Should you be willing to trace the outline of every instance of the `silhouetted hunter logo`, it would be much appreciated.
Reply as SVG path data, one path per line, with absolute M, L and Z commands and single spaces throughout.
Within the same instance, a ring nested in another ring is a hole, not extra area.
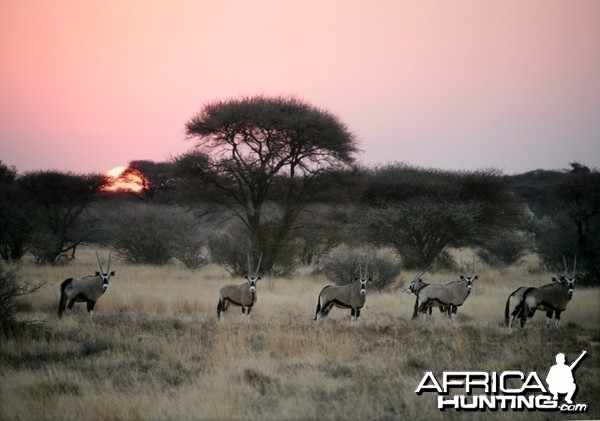
M 566 394 L 565 400 L 567 404 L 572 404 L 572 398 L 576 390 L 576 386 L 572 372 L 580 361 L 586 355 L 586 351 L 583 351 L 582 353 L 574 363 L 569 366 L 565 365 L 566 358 L 563 353 L 558 353 L 556 356 L 556 365 L 552 366 L 549 371 L 546 380 L 554 400 L 558 400 L 558 394 Z

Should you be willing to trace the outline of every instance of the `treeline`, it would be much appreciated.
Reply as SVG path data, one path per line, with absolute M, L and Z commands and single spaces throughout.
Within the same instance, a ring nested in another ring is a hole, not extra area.
M 77 247 L 85 243 L 101 243 L 111 246 L 132 263 L 164 264 L 175 258 L 194 269 L 209 260 L 226 266 L 233 274 L 245 273 L 248 260 L 257 261 L 260 256 L 262 271 L 287 275 L 299 264 L 312 265 L 329 273 L 338 273 L 341 265 L 354 271 L 359 262 L 380 257 L 369 265 L 381 287 L 399 268 L 446 267 L 456 266 L 447 250 L 452 247 L 472 247 L 486 263 L 498 266 L 516 264 L 527 251 L 537 252 L 550 267 L 560 265 L 563 256 L 578 256 L 578 268 L 590 280 L 599 282 L 599 247 L 600 173 L 575 162 L 567 172 L 536 172 L 508 178 L 497 170 L 451 171 L 417 168 L 402 163 L 366 169 L 357 162 L 358 143 L 354 135 L 336 115 L 293 97 L 256 96 L 210 102 L 184 124 L 187 138 L 196 142 L 192 150 L 167 162 L 132 161 L 127 170 L 141 176 L 143 190 L 133 199 L 101 190 L 106 181 L 103 176 L 41 171 L 19 175 L 14 168 L 0 164 L 0 254 L 3 260 L 17 261 L 30 251 L 37 264 L 63 264 L 74 258 Z M 351 262 L 338 263 L 353 255 Z
M 369 254 L 376 260 L 371 266 L 385 281 L 398 273 L 394 259 L 405 268 L 418 268 L 431 264 L 441 269 L 457 266 L 448 253 L 450 247 L 469 247 L 475 249 L 479 258 L 490 265 L 499 267 L 517 264 L 526 253 L 536 252 L 551 269 L 561 265 L 563 255 L 570 260 L 576 254 L 578 268 L 588 284 L 598 283 L 600 224 L 600 172 L 572 162 L 570 171 L 536 171 L 507 177 L 497 170 L 465 171 L 445 171 L 395 164 L 372 168 L 356 166 L 319 173 L 304 190 L 301 198 L 290 204 L 287 192 L 292 180 L 283 174 L 274 177 L 261 211 L 259 248 L 265 256 L 275 245 L 278 254 L 271 256 L 270 272 L 288 274 L 299 265 L 315 265 L 341 279 L 339 260 L 352 264 Z M 231 192 L 216 187 L 206 156 L 192 152 L 169 162 L 133 161 L 127 170 L 140 173 L 147 182 L 140 193 L 104 192 L 101 188 L 107 180 L 102 176 L 43 171 L 22 174 L 0 162 L 0 256 L 6 262 L 20 261 L 28 252 L 37 264 L 64 264 L 75 257 L 77 247 L 83 244 L 102 244 L 111 247 L 130 262 L 161 265 L 176 259 L 193 269 L 212 261 L 224 265 L 233 273 L 242 273 L 246 270 L 247 253 L 252 247 L 248 226 L 244 222 L 246 207 L 231 197 Z M 297 214 L 291 223 L 284 219 L 292 203 Z M 281 239 L 281 224 L 290 224 L 286 235 Z

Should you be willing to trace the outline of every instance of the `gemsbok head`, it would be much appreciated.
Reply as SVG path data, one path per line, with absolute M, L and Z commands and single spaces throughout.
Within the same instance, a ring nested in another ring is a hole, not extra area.
M 58 310 L 58 316 L 61 318 L 65 309 L 71 310 L 75 302 L 86 302 L 89 319 L 92 320 L 95 305 L 98 299 L 102 296 L 109 286 L 109 280 L 111 276 L 115 276 L 115 271 L 110 272 L 111 256 L 111 251 L 109 250 L 108 262 L 106 272 L 103 268 L 96 249 L 97 259 L 100 271 L 96 271 L 95 275 L 89 276 L 79 279 L 68 278 L 60 284 L 60 298 Z
M 412 319 L 416 319 L 418 315 L 424 313 L 434 305 L 440 306 L 442 311 L 447 310 L 449 317 L 457 313 L 457 309 L 463 304 L 469 295 L 473 286 L 473 282 L 479 278 L 475 273 L 475 258 L 473 258 L 473 265 L 470 275 L 460 275 L 460 280 L 443 285 L 439 284 L 429 284 L 422 287 L 416 295 L 414 310 Z
M 226 285 L 221 288 L 219 294 L 219 299 L 217 307 L 217 318 L 220 319 L 221 315 L 226 312 L 230 304 L 240 306 L 243 315 L 249 315 L 253 307 L 257 301 L 257 282 L 261 279 L 259 275 L 260 266 L 262 258 L 262 252 L 259 258 L 255 272 L 251 268 L 250 253 L 247 254 L 248 264 L 248 271 L 245 279 L 247 281 L 240 285 Z
M 355 278 L 354 282 L 350 284 L 342 286 L 329 285 L 323 288 L 319 294 L 315 317 L 314 319 L 319 323 L 321 318 L 327 316 L 334 306 L 345 309 L 351 309 L 351 321 L 356 321 L 360 315 L 360 312 L 366 302 L 367 284 L 371 279 L 368 275 L 368 263 L 365 264 L 364 274 L 360 262 L 359 264 L 359 276 Z
M 576 269 L 576 257 L 575 255 L 573 269 L 570 275 L 566 260 L 563 255 L 563 261 L 565 268 L 565 275 L 561 276 L 558 281 L 549 286 L 537 288 L 529 288 L 523 292 L 521 318 L 521 326 L 524 327 L 533 316 L 538 309 L 546 312 L 546 325 L 548 326 L 554 313 L 555 323 L 555 327 L 559 326 L 561 313 L 565 310 L 568 303 L 571 299 L 574 292 L 575 282 L 577 280 Z

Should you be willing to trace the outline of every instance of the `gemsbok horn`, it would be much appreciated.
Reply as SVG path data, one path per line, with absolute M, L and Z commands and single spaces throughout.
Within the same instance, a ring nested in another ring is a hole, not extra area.
M 407 294 L 414 293 L 417 298 L 422 288 L 431 284 L 424 282 L 421 278 L 427 271 L 431 265 L 431 263 L 425 267 L 419 270 L 415 276 L 407 289 L 405 290 Z M 438 306 L 442 314 L 448 311 L 448 316 L 450 316 L 452 306 L 445 306 L 436 301 L 432 301 L 428 308 L 429 315 L 433 314 L 432 313 L 432 309 L 434 306 Z
M 473 281 L 478 279 L 478 275 L 474 275 L 475 271 L 475 258 L 474 256 L 471 275 L 460 275 L 460 280 L 443 285 L 439 284 L 429 284 L 418 291 L 415 303 L 413 315 L 412 319 L 416 319 L 418 315 L 426 312 L 434 303 L 439 306 L 445 306 L 448 310 L 449 317 L 452 318 L 452 314 L 457 314 L 457 308 L 463 304 L 469 295 L 473 286 Z
M 544 288 L 529 288 L 523 293 L 522 304 L 523 308 L 521 313 L 521 325 L 523 328 L 533 316 L 538 309 L 546 311 L 547 325 L 549 324 L 554 312 L 555 326 L 559 326 L 561 313 L 565 310 L 568 303 L 571 299 L 574 292 L 575 282 L 577 278 L 576 271 L 576 257 L 575 255 L 572 274 L 568 276 L 568 268 L 566 261 L 563 255 L 563 262 L 565 266 L 565 276 L 561 276 L 558 282 Z
M 360 315 L 360 312 L 365 303 L 367 290 L 366 289 L 367 283 L 372 279 L 367 275 L 368 265 L 368 261 L 365 265 L 365 270 L 363 275 L 361 264 L 359 262 L 359 276 L 355 278 L 354 282 L 350 284 L 342 286 L 329 285 L 323 288 L 319 294 L 315 317 L 314 319 L 319 323 L 321 318 L 327 316 L 334 306 L 345 309 L 351 309 L 351 320 L 356 321 Z
M 262 278 L 258 275 L 262 258 L 262 252 L 260 255 L 256 269 L 254 272 L 252 272 L 249 251 L 247 256 L 248 262 L 248 272 L 245 278 L 247 281 L 240 285 L 226 285 L 221 288 L 219 294 L 219 300 L 217 308 L 217 316 L 220 320 L 221 315 L 226 312 L 230 304 L 240 306 L 243 315 L 249 315 L 253 307 L 257 301 L 257 282 Z
M 511 329 L 513 323 L 516 318 L 520 318 L 523 307 L 522 303 L 523 295 L 528 289 L 533 288 L 530 286 L 522 286 L 514 291 L 508 296 L 505 307 L 505 325 Z M 552 282 L 544 285 L 538 288 L 545 288 L 552 287 L 555 283 L 559 282 L 562 276 L 556 271 L 556 277 L 552 277 Z M 512 298 L 514 305 L 513 312 L 509 314 L 510 310 L 510 302 Z M 567 268 L 565 264 L 565 274 L 566 274 Z M 547 325 L 550 321 L 550 319 L 547 319 Z
M 58 310 L 58 316 L 61 318 L 66 307 L 70 312 L 75 302 L 86 302 L 89 319 L 92 320 L 95 305 L 98 299 L 104 294 L 108 287 L 110 277 L 115 275 L 115 271 L 110 272 L 111 256 L 111 252 L 109 249 L 108 264 L 105 272 L 103 268 L 96 249 L 97 259 L 100 271 L 96 271 L 95 275 L 91 276 L 87 276 L 81 279 L 77 279 L 69 278 L 62 282 L 60 286 L 60 293 L 61 293 Z

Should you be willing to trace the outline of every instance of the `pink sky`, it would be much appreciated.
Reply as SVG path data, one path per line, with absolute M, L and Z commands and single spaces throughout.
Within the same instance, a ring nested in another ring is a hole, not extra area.
M 208 101 L 253 94 L 292 94 L 337 114 L 358 136 L 364 151 L 359 160 L 370 165 L 398 161 L 425 167 L 472 170 L 493 167 L 508 173 L 565 168 L 573 159 L 593 167 L 600 167 L 600 0 L 354 1 L 350 0 L 194 1 L 111 0 L 87 1 L 1 0 L 0 5 L 0 160 L 22 172 L 46 168 L 79 172 L 102 171 L 139 159 L 161 161 L 190 149 L 193 144 L 184 140 L 184 123 Z

